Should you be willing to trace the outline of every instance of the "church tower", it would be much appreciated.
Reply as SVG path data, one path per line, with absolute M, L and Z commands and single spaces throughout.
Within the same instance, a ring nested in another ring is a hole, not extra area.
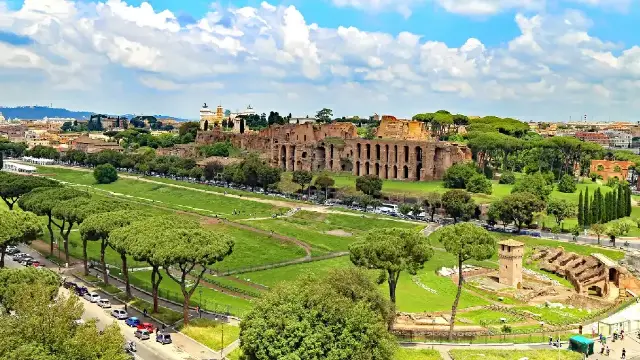
M 499 242 L 499 283 L 518 288 L 522 287 L 522 263 L 524 252 L 524 244 L 514 240 L 511 239 Z

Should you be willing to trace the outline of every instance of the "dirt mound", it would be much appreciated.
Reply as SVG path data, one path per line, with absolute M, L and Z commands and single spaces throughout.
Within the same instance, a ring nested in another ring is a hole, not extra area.
M 349 237 L 353 236 L 353 234 L 349 232 L 345 231 L 341 229 L 334 229 L 336 230 L 326 231 L 324 232 L 325 234 L 343 237 Z

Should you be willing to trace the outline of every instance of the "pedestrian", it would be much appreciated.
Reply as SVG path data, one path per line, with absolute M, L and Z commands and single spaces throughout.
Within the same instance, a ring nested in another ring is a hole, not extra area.
M 126 313 L 127 310 L 127 303 L 124 303 L 124 309 Z
M 624 348 L 623 347 L 621 355 L 621 359 L 626 359 L 626 349 Z
M 147 310 L 145 307 L 143 310 L 143 314 L 146 319 L 147 316 Z

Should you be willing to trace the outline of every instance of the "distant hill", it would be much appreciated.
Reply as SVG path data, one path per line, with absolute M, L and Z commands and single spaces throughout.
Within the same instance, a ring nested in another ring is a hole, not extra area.
M 55 108 L 43 106 L 21 106 L 19 107 L 0 107 L 0 113 L 2 113 L 6 119 L 12 119 L 16 118 L 26 120 L 34 120 L 43 119 L 44 117 L 53 118 L 72 118 L 80 120 L 90 118 L 91 115 L 95 114 L 94 112 L 82 111 L 74 111 L 62 108 Z M 171 118 L 180 121 L 186 121 L 185 119 L 164 115 L 152 115 L 159 119 Z M 130 114 L 120 115 L 129 118 L 133 117 L 136 115 Z M 116 116 L 119 114 L 108 114 Z

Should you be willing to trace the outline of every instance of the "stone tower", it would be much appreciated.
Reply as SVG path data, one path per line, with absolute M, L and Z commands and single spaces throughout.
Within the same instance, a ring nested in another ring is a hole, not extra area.
M 524 244 L 514 240 L 511 239 L 499 242 L 499 283 L 518 288 L 520 288 L 522 284 L 522 263 L 524 252 Z

